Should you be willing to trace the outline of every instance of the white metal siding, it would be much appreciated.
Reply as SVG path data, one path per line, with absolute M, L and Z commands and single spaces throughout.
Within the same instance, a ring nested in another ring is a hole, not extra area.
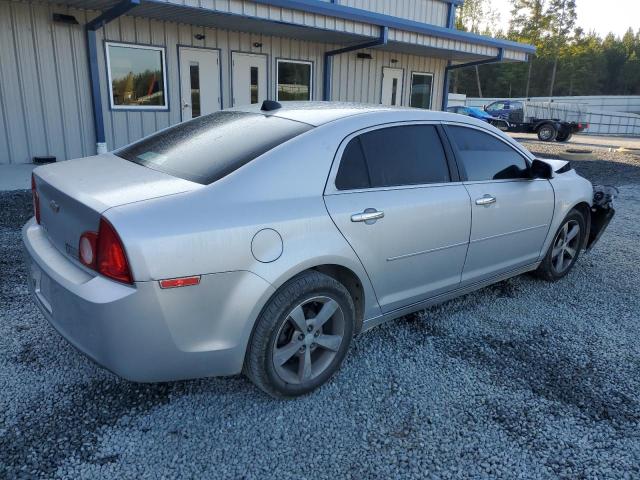
M 353 101 L 367 103 L 380 103 L 382 88 L 382 73 L 383 67 L 400 68 L 404 70 L 402 90 L 402 106 L 409 106 L 411 81 L 411 72 L 433 74 L 432 97 L 431 104 L 433 109 L 440 109 L 444 77 L 444 70 L 448 61 L 438 58 L 417 56 L 373 49 L 364 51 L 372 55 L 372 60 L 362 60 L 357 58 L 355 52 L 334 57 L 332 76 L 332 99 L 339 101 Z
M 103 95 L 102 103 L 105 114 L 105 127 L 107 146 L 111 149 L 119 147 L 167 126 L 181 121 L 181 113 L 178 68 L 178 45 L 213 48 L 219 48 L 222 77 L 221 89 L 224 108 L 231 106 L 231 51 L 268 54 L 268 81 L 270 98 L 275 98 L 275 64 L 277 58 L 282 58 L 313 61 L 314 66 L 313 91 L 313 99 L 320 100 L 322 95 L 322 72 L 324 51 L 332 49 L 335 45 L 327 45 L 291 39 L 217 29 L 124 16 L 112 22 L 105 27 L 104 37 L 99 31 L 99 40 L 117 41 L 166 46 L 167 86 L 170 110 L 153 112 L 129 111 L 116 111 L 109 108 L 107 79 L 104 51 L 100 50 L 100 76 Z M 202 34 L 206 37 L 202 40 L 194 39 L 196 34 Z M 253 43 L 262 43 L 261 47 L 255 48 Z
M 228 13 L 261 19 L 285 22 L 297 25 L 312 27 L 369 36 L 377 36 L 378 32 L 377 26 L 365 23 L 357 22 L 306 12 L 279 7 L 260 4 L 244 0 L 166 0 L 166 2 L 178 5 L 193 6 L 223 13 Z
M 59 160 L 95 154 L 95 144 L 90 85 L 84 24 L 96 16 L 99 12 L 40 4 L 0 0 L 0 163 L 29 163 L 36 155 L 55 155 Z M 124 15 L 98 31 L 99 49 L 99 69 L 107 146 L 111 150 L 181 121 L 178 69 L 178 45 L 219 48 L 222 77 L 221 91 L 225 108 L 231 106 L 231 78 L 230 57 L 232 50 L 268 55 L 268 81 L 270 98 L 275 98 L 276 83 L 275 72 L 277 58 L 313 61 L 313 100 L 322 99 L 324 52 L 344 46 L 195 26 L 187 24 Z M 105 39 L 166 47 L 167 83 L 169 110 L 152 112 L 132 111 L 114 111 L 109 108 L 104 46 Z M 402 105 L 409 105 L 412 72 L 433 73 L 432 109 L 440 107 L 446 59 L 392 52 L 373 48 L 365 51 L 372 56 L 371 60 L 357 59 L 357 51 L 333 57 L 332 100 L 380 103 L 382 68 L 386 66 L 404 69 Z M 185 2 L 246 15 L 307 24 L 351 31 L 365 28 L 334 19 L 237 0 L 169 0 L 173 2 Z M 497 48 L 390 29 L 390 40 L 486 56 L 498 55 Z M 81 25 L 69 25 L 51 22 L 53 12 L 73 14 Z M 522 60 L 525 54 L 505 49 L 506 58 Z M 371 10 L 385 4 L 383 0 L 367 0 Z M 364 0 L 343 0 L 351 2 L 358 8 L 365 8 Z M 195 39 L 194 34 L 204 34 L 204 40 Z
M 437 37 L 390 28 L 389 31 L 389 40 L 405 43 L 440 49 L 467 53 L 493 57 L 497 56 L 499 52 L 498 48 L 494 47 L 444 38 Z
M 338 4 L 402 18 L 429 24 L 440 26 L 446 26 L 448 14 L 448 4 L 439 0 L 335 0 Z
M 85 11 L 14 2 L 0 1 L 0 163 L 29 163 L 35 155 L 53 155 L 62 159 L 86 156 L 95 152 L 95 143 L 89 84 L 85 33 L 83 27 L 51 23 L 52 12 L 73 14 L 82 24 L 86 22 Z

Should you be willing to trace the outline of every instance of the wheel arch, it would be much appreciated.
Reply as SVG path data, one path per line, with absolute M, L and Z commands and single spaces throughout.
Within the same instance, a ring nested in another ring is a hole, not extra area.
M 586 201 L 581 201 L 573 206 L 569 211 L 575 210 L 581 213 L 585 221 L 585 231 L 583 240 L 582 249 L 586 248 L 589 237 L 589 234 L 591 226 L 591 207 Z
M 275 291 L 270 298 L 287 282 L 299 275 L 308 271 L 317 271 L 333 278 L 344 286 L 348 291 L 354 303 L 356 311 L 356 317 L 355 334 L 359 333 L 367 313 L 367 302 L 373 303 L 377 306 L 377 300 L 365 272 L 361 272 L 360 275 L 351 267 L 337 261 L 333 258 L 301 265 L 296 268 L 289 271 L 272 284 Z
M 364 319 L 365 303 L 365 290 L 362 282 L 356 273 L 352 270 L 342 265 L 334 264 L 321 264 L 306 270 L 314 270 L 329 276 L 333 278 L 344 286 L 348 291 L 354 303 L 356 314 L 355 334 L 358 334 L 361 330 Z
M 540 120 L 535 124 L 533 129 L 535 133 L 537 133 L 541 127 L 548 124 L 549 125 L 553 126 L 556 131 L 560 131 L 560 125 L 559 123 L 552 120 L 546 119 L 542 120 Z

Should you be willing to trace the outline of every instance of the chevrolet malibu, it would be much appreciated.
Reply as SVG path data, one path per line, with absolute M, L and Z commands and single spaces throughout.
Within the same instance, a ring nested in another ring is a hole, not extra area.
M 483 121 L 441 112 L 334 103 L 267 103 L 214 113 L 168 128 L 111 153 L 35 168 L 32 179 L 35 216 L 23 227 L 23 238 L 30 269 L 30 288 L 39 308 L 59 333 L 84 354 L 127 380 L 151 382 L 244 373 L 260 388 L 273 396 L 290 397 L 306 393 L 325 383 L 340 367 L 354 335 L 392 319 L 525 272 L 535 271 L 546 280 L 557 281 L 570 271 L 582 251 L 594 245 L 614 213 L 609 190 L 594 187 L 564 162 L 538 159 L 512 139 Z

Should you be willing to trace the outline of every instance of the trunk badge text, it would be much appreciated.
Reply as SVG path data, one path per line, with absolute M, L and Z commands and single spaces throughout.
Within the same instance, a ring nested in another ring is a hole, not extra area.
M 51 200 L 49 203 L 50 208 L 56 213 L 58 213 L 60 209 L 60 205 L 54 200 Z

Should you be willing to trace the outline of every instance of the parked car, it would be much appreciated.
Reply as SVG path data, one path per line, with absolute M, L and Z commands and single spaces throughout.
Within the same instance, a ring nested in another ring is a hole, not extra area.
M 456 113 L 472 117 L 477 119 L 482 120 L 502 130 L 507 130 L 509 125 L 507 121 L 501 118 L 492 115 L 480 108 L 475 107 L 461 106 L 453 106 L 447 108 L 447 112 Z
M 484 111 L 492 116 L 500 118 L 508 122 L 505 131 L 523 133 L 536 133 L 540 141 L 550 141 L 567 142 L 572 138 L 573 134 L 581 132 L 588 128 L 589 124 L 582 120 L 574 121 L 561 118 L 555 118 L 555 114 L 562 113 L 580 117 L 582 113 L 578 111 L 560 110 L 556 108 L 551 108 L 552 102 L 534 102 L 515 100 L 499 100 L 484 106 Z M 554 103 L 555 107 L 562 104 Z
M 325 383 L 338 369 L 354 336 L 381 323 L 527 271 L 535 271 L 551 282 L 566 276 L 584 248 L 591 248 L 615 212 L 607 200 L 594 201 L 593 186 L 562 161 L 536 159 L 522 146 L 483 121 L 448 113 L 350 104 L 266 102 L 261 105 L 222 111 L 171 127 L 110 153 L 35 168 L 32 179 L 35 216 L 23 227 L 23 238 L 31 271 L 30 289 L 45 318 L 73 345 L 100 364 L 128 380 L 151 382 L 245 373 L 262 391 L 285 398 L 306 393 Z

